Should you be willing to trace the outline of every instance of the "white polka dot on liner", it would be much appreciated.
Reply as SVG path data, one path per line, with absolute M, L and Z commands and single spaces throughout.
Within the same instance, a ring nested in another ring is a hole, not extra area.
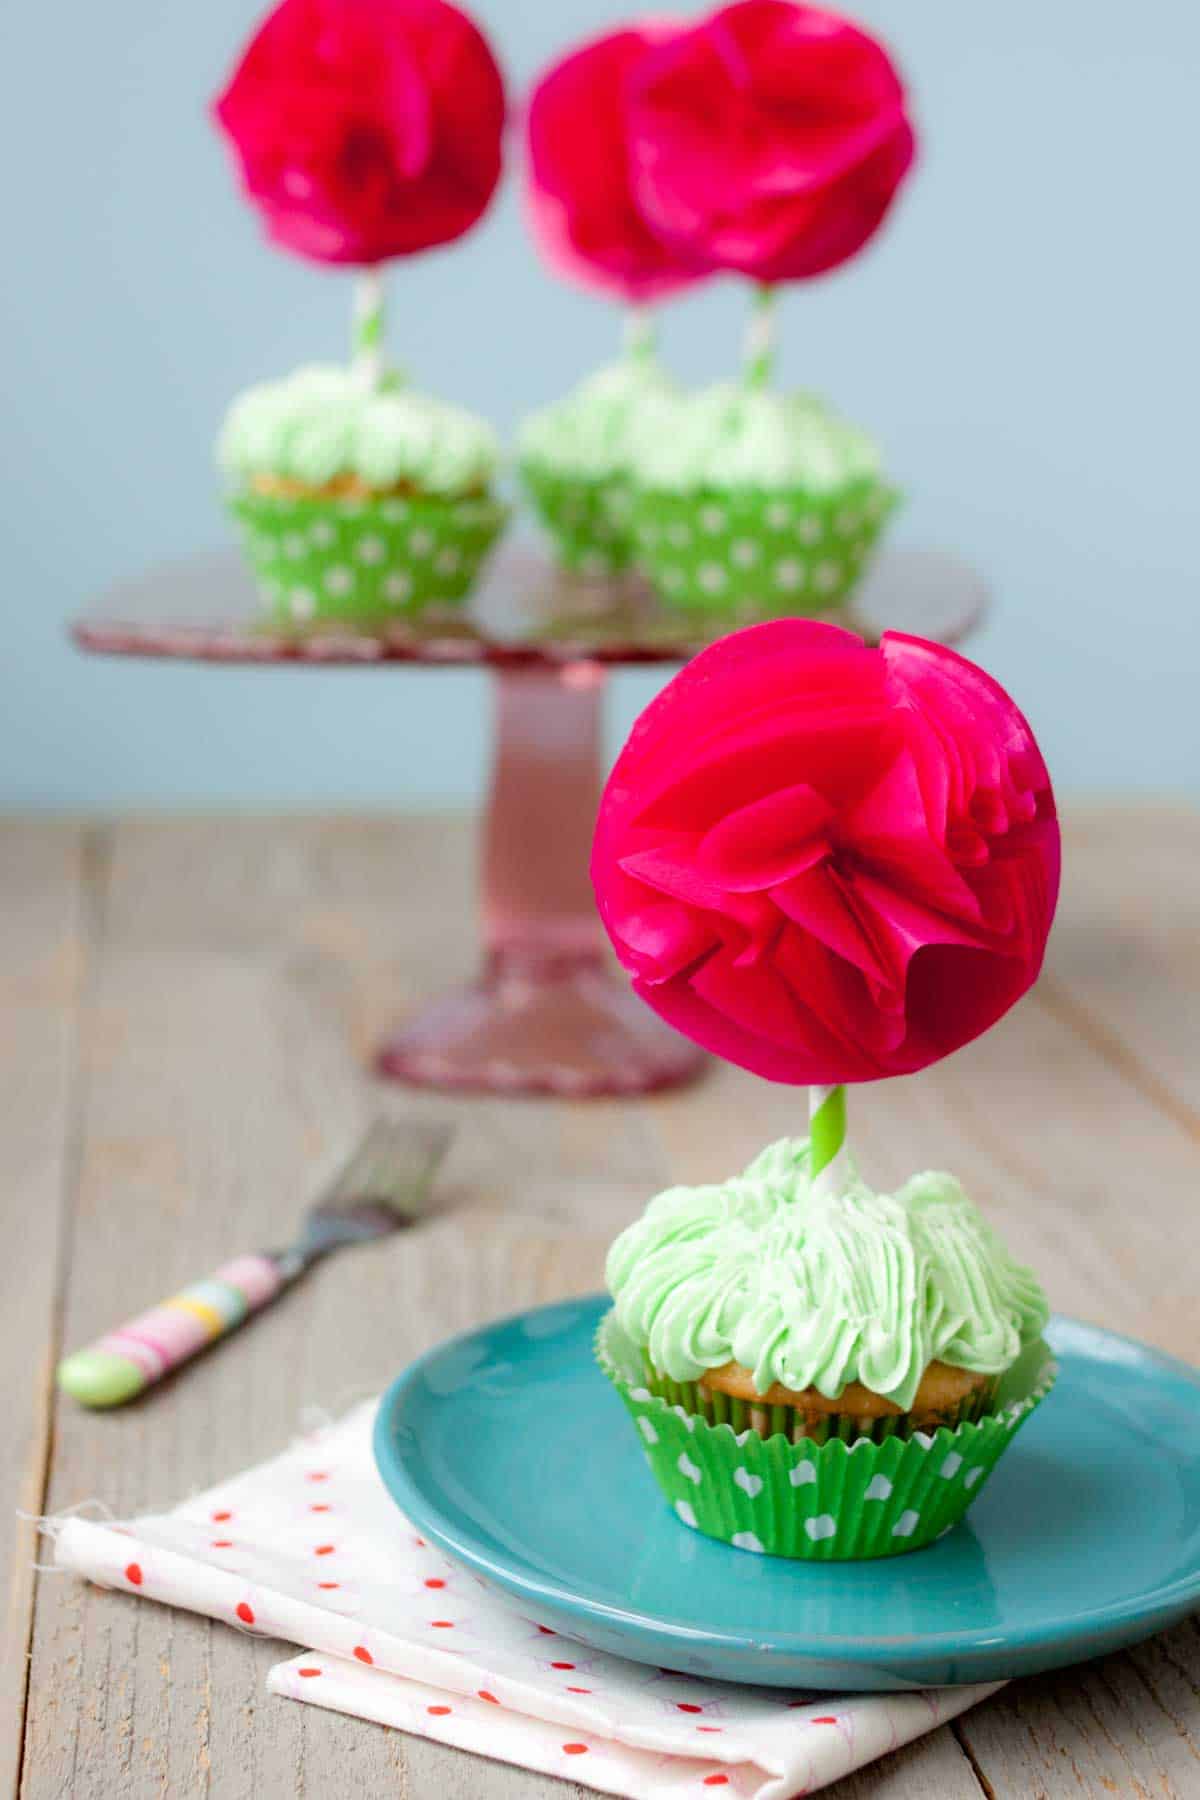
M 383 501 L 380 509 L 380 515 L 385 522 L 393 524 L 400 523 L 407 517 L 408 511 L 407 504 L 402 500 L 394 498 Z
M 446 575 L 452 575 L 458 572 L 461 566 L 461 559 L 459 551 L 453 547 L 447 546 L 438 552 L 434 559 L 434 567 L 439 574 Z
M 943 1461 L 939 1470 L 940 1476 L 944 1479 L 953 1479 L 962 1465 L 963 1459 L 958 1452 L 950 1452 Z
M 316 608 L 316 599 L 311 589 L 302 586 L 291 589 L 288 598 L 289 609 L 293 616 L 299 619 L 307 619 L 312 617 Z
M 410 534 L 408 542 L 411 552 L 417 556 L 426 556 L 434 549 L 434 534 L 425 528 L 417 528 Z
M 821 522 L 815 514 L 809 513 L 802 517 L 796 528 L 796 536 L 801 543 L 810 546 L 818 542 L 822 534 Z
M 732 562 L 738 567 L 743 568 L 751 567 L 758 559 L 759 552 L 758 547 L 752 540 L 744 539 L 739 539 L 732 544 L 730 553 Z
M 799 1463 L 790 1471 L 789 1478 L 790 1484 L 795 1487 L 817 1483 L 817 1473 L 815 1465 L 811 1460 L 805 1459 Z
M 791 507 L 782 502 L 777 501 L 769 503 L 765 512 L 765 518 L 769 527 L 778 530 L 784 529 L 791 523 L 793 515 Z
M 679 1456 L 677 1464 L 680 1472 L 696 1486 L 702 1481 L 702 1471 L 690 1458 L 685 1451 Z
M 651 1446 L 658 1443 L 658 1433 L 653 1423 L 648 1417 L 640 1416 L 637 1421 L 638 1427 L 646 1444 Z
M 841 572 L 837 565 L 828 561 L 819 563 L 814 573 L 814 585 L 819 593 L 829 593 L 837 587 L 841 579 Z
M 704 531 L 711 535 L 717 535 L 725 529 L 727 524 L 727 516 L 723 508 L 713 505 L 702 508 L 699 517 L 701 526 Z
M 805 1520 L 805 1531 L 811 1541 L 815 1542 L 830 1538 L 835 1535 L 837 1527 L 835 1518 L 827 1513 Z
M 886 1501 L 891 1495 L 893 1490 L 893 1484 L 887 1477 L 881 1474 L 877 1474 L 871 1480 L 864 1493 L 864 1500 Z
M 762 1490 L 764 1484 L 762 1477 L 752 1473 L 743 1466 L 739 1466 L 733 1476 L 734 1483 L 743 1490 L 750 1499 L 754 1499 Z
M 698 574 L 699 585 L 707 593 L 720 593 L 727 587 L 728 579 L 726 571 L 719 563 L 709 562 L 701 565 Z
M 787 591 L 795 591 L 803 586 L 804 578 L 804 567 L 797 559 L 784 559 L 775 566 L 774 577 L 777 586 Z
M 684 524 L 679 522 L 668 525 L 665 529 L 666 540 L 678 548 L 683 548 L 691 543 L 691 534 L 689 528 Z
M 349 593 L 354 585 L 354 576 L 350 569 L 342 565 L 334 565 L 325 572 L 323 584 L 330 595 L 343 596 Z
M 283 554 L 290 559 L 296 559 L 303 556 L 306 547 L 303 536 L 297 532 L 288 532 L 282 539 Z
M 677 1515 L 683 1523 L 693 1529 L 697 1529 L 697 1520 L 693 1507 L 686 1500 L 677 1500 L 675 1504 L 675 1510 Z
M 912 1536 L 919 1522 L 920 1516 L 918 1512 L 908 1508 L 899 1516 L 892 1529 L 893 1537 L 906 1538 Z
M 327 548 L 333 543 L 336 535 L 333 527 L 327 520 L 319 519 L 313 523 L 310 529 L 310 538 L 313 545 L 319 548 Z
M 733 1535 L 731 1542 L 734 1547 L 759 1554 L 764 1554 L 764 1547 L 755 1533 L 747 1531 L 743 1532 L 739 1531 Z
M 389 600 L 396 602 L 401 602 L 407 599 L 411 594 L 413 585 L 411 577 L 402 572 L 396 572 L 386 577 L 383 586 L 385 597 Z
M 357 540 L 354 551 L 359 560 L 368 565 L 377 565 L 384 560 L 386 549 L 383 539 L 374 535 L 366 535 Z

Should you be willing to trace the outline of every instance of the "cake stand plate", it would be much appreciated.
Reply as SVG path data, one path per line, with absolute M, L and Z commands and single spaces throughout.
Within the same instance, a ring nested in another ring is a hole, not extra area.
M 588 880 L 590 841 L 600 794 L 602 699 L 609 668 L 679 663 L 739 622 L 734 616 L 694 619 L 659 608 L 648 589 L 634 580 L 587 581 L 558 572 L 547 555 L 517 541 L 498 552 L 468 607 L 425 612 L 372 635 L 320 624 L 285 627 L 264 621 L 251 580 L 235 552 L 211 552 L 163 566 L 112 591 L 71 627 L 78 647 L 97 654 L 271 667 L 489 667 L 496 692 L 493 768 L 481 850 L 482 965 L 475 979 L 404 1024 L 377 1052 L 378 1071 L 412 1084 L 440 1089 L 582 1096 L 640 1093 L 685 1082 L 703 1069 L 703 1055 L 659 1019 L 614 977 Z M 851 605 L 835 616 L 874 643 L 884 629 L 904 630 L 949 644 L 962 639 L 982 618 L 988 597 L 981 581 L 961 559 L 939 552 L 895 549 L 881 556 Z
M 889 1691 L 1006 1679 L 1108 1653 L 1166 1627 L 1200 1606 L 1200 1374 L 1175 1360 L 1093 1326 L 1057 1317 L 1046 1334 L 1061 1364 L 1058 1384 L 1016 1438 L 965 1521 L 929 1548 L 880 1561 L 819 1564 L 762 1557 L 703 1538 L 679 1523 L 645 1467 L 632 1422 L 593 1359 L 592 1341 L 608 1301 L 599 1296 L 531 1311 L 452 1340 L 415 1362 L 385 1393 L 375 1426 L 375 1456 L 385 1485 L 409 1520 L 446 1553 L 464 1563 L 528 1616 L 593 1648 L 707 1678 L 816 1690 Z

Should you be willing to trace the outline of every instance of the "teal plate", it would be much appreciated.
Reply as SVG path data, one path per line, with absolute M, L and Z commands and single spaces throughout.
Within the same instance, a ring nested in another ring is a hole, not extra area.
M 449 1341 L 415 1362 L 384 1395 L 376 1424 L 375 1453 L 384 1483 L 418 1530 L 536 1620 L 603 1651 L 711 1678 L 797 1688 L 886 1691 L 1022 1676 L 1109 1652 L 1171 1624 L 1200 1605 L 1200 1375 L 1178 1362 L 1093 1326 L 1059 1317 L 1047 1333 L 1061 1366 L 1056 1388 L 1020 1432 L 965 1522 L 931 1547 L 881 1562 L 811 1564 L 752 1556 L 681 1527 L 660 1496 L 621 1403 L 593 1360 L 592 1339 L 607 1302 L 597 1297 L 529 1311 Z

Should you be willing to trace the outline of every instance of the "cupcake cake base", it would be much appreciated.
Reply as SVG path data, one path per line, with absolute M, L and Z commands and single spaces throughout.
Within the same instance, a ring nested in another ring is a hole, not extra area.
M 818 1561 L 880 1558 L 904 1553 L 932 1543 L 962 1519 L 1018 1429 L 1051 1387 L 1057 1370 L 1044 1340 L 1033 1342 L 997 1382 L 989 1413 L 928 1434 L 898 1435 L 794 1441 L 781 1430 L 765 1436 L 731 1418 L 719 1422 L 649 1389 L 642 1356 L 610 1312 L 601 1323 L 595 1344 L 599 1365 L 617 1389 L 638 1430 L 650 1470 L 681 1523 L 741 1550 Z

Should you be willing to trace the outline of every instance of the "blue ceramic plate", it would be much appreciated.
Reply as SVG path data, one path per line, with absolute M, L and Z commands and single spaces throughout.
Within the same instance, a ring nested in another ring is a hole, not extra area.
M 541 1623 L 605 1651 L 714 1678 L 800 1688 L 886 1690 L 1004 1678 L 1063 1665 L 1137 1641 L 1200 1606 L 1200 1374 L 1131 1341 L 1069 1319 L 1057 1319 L 1047 1334 L 1062 1365 L 1057 1386 L 1017 1437 L 965 1522 L 929 1549 L 877 1562 L 813 1564 L 752 1556 L 697 1535 L 678 1524 L 653 1481 L 624 1407 L 593 1361 L 592 1338 L 607 1302 L 598 1297 L 534 1310 L 449 1341 L 417 1361 L 387 1391 L 378 1416 L 375 1449 L 383 1480 L 400 1507 L 422 1532 Z

